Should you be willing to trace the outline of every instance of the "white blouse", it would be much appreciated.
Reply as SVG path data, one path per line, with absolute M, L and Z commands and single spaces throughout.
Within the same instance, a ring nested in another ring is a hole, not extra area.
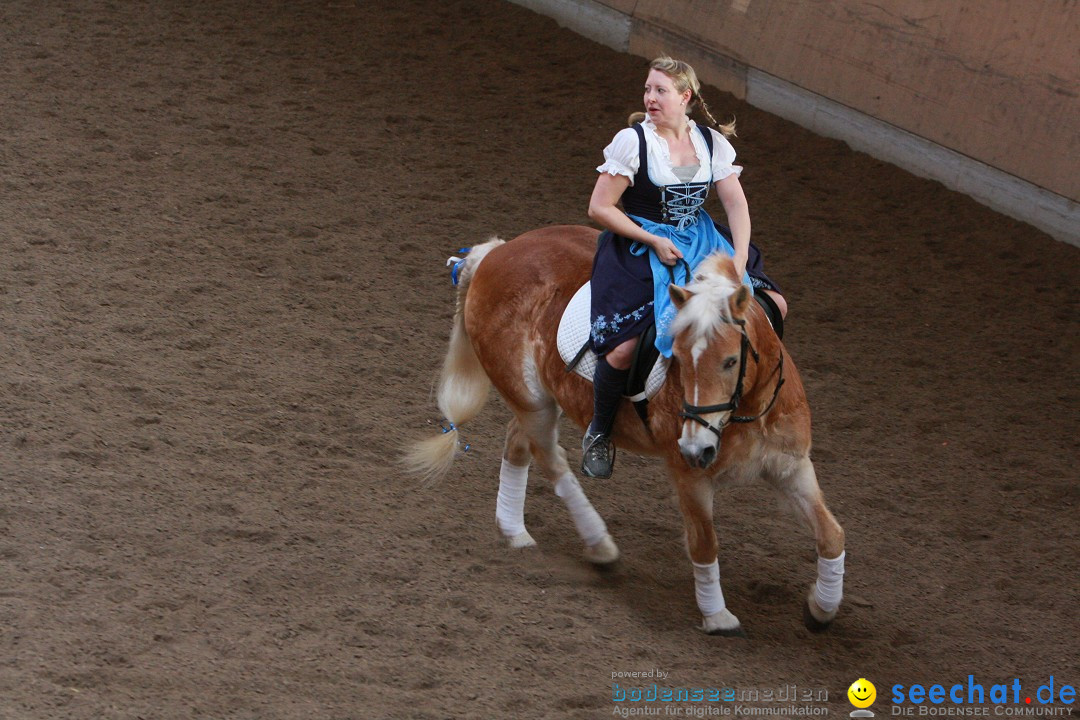
M 739 176 L 744 168 L 733 164 L 736 154 L 734 148 L 722 134 L 711 128 L 706 129 L 712 134 L 714 149 L 710 168 L 708 148 L 700 132 L 695 129 L 696 123 L 687 117 L 691 137 L 700 167 L 691 182 L 708 182 L 711 176 L 713 181 L 719 181 L 733 174 Z M 638 135 L 631 126 L 618 132 L 612 141 L 604 150 L 605 162 L 596 168 L 598 172 L 627 176 L 632 186 L 640 164 Z M 656 186 L 684 183 L 674 174 L 667 141 L 657 134 L 655 125 L 647 116 L 641 123 L 645 132 L 649 177 Z

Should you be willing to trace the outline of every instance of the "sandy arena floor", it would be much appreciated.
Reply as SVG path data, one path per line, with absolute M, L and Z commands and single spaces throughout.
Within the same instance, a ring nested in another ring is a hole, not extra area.
M 815 637 L 801 627 L 802 590 L 813 577 L 814 542 L 759 486 L 723 490 L 716 506 L 725 594 L 751 637 L 732 641 L 701 634 L 678 516 L 659 463 L 623 454 L 614 480 L 585 484 L 625 555 L 613 573 L 586 567 L 567 515 L 545 481 L 533 479 L 527 517 L 541 550 L 515 554 L 496 543 L 493 514 L 506 409 L 497 399 L 465 432 L 472 448 L 442 485 L 425 490 L 396 467 L 397 448 L 439 420 L 430 394 L 449 332 L 454 293 L 442 261 L 461 246 L 553 223 L 582 223 L 601 150 L 639 103 L 645 63 L 589 42 L 522 8 L 495 0 L 123 2 L 10 0 L 0 5 L 0 719 L 594 718 L 612 716 L 612 673 L 661 669 L 669 686 L 827 689 L 833 717 L 847 717 L 846 687 L 861 675 L 885 691 L 894 684 L 1022 681 L 1025 687 L 1078 681 L 1078 323 L 1079 251 L 949 191 L 713 91 L 705 97 L 739 122 L 738 150 L 758 241 L 791 303 L 786 339 L 814 407 L 817 475 L 848 537 L 847 602 L 831 633 Z M 576 463 L 579 431 L 566 426 L 565 443 Z

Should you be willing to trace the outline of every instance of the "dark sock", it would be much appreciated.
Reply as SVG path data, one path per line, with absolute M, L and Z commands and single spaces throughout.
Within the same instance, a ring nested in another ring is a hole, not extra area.
M 619 370 L 609 365 L 605 357 L 599 357 L 593 380 L 594 386 L 594 416 L 589 428 L 590 434 L 597 434 L 610 435 L 615 419 L 619 404 L 625 391 L 629 370 Z

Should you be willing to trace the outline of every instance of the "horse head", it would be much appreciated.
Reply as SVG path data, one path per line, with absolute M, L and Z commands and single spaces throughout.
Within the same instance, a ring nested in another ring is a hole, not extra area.
M 678 360 L 683 393 L 682 429 L 678 442 L 681 453 L 690 466 L 704 469 L 709 467 L 719 455 L 723 429 L 730 421 L 743 419 L 733 416 L 743 395 L 749 356 L 757 357 L 746 330 L 752 291 L 737 279 L 732 259 L 716 253 L 701 263 L 692 281 L 687 287 L 669 286 L 669 293 L 678 312 L 671 327 L 673 338 L 673 354 Z

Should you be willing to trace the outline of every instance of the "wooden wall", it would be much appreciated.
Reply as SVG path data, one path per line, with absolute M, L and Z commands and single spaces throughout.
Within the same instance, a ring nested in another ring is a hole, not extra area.
M 719 0 L 599 0 L 634 18 L 629 51 L 647 56 L 672 34 L 976 159 L 1076 201 L 1080 201 L 1080 5 L 1074 0 L 888 0 L 877 2 L 861 0 Z M 745 94 L 736 75 L 724 89 Z
M 910 170 L 942 181 L 1023 220 L 1028 204 L 1052 217 L 1040 226 L 1061 238 L 1080 245 L 1080 57 L 1080 0 L 511 0 L 551 16 L 574 29 L 618 49 L 648 58 L 665 51 L 690 61 L 704 81 L 755 103 L 753 83 L 780 85 L 805 93 L 797 106 L 821 97 L 851 116 L 871 119 L 857 147 L 897 164 L 900 156 L 919 156 Z M 961 166 L 968 158 L 998 174 L 986 184 L 1000 186 L 979 196 L 981 171 Z M 937 173 L 925 169 L 931 154 L 957 166 Z M 874 152 L 875 144 L 908 144 L 914 149 Z M 790 112 L 765 108 L 832 135 L 800 119 L 801 106 Z M 601 39 L 594 28 L 604 25 L 610 36 Z

